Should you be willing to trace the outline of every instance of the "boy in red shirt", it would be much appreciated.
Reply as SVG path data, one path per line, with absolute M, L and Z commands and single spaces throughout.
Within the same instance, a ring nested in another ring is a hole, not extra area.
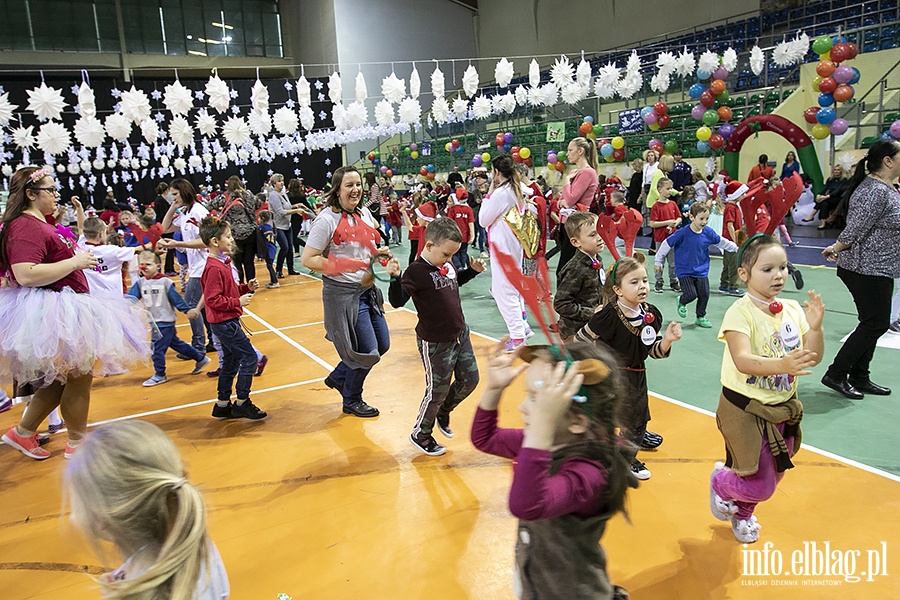
M 388 208 L 387 220 L 390 226 L 393 239 L 390 245 L 399 246 L 401 243 L 401 229 L 403 225 L 403 219 L 401 215 L 401 210 L 400 203 L 398 202 L 396 193 L 392 193 L 390 196 L 390 200 Z
M 739 181 L 733 179 L 725 187 L 723 200 L 725 201 L 723 219 L 722 238 L 734 242 L 735 233 L 743 228 L 743 217 L 738 204 L 748 190 L 747 186 Z M 738 289 L 737 258 L 737 253 L 733 252 L 723 251 L 723 268 L 720 283 L 719 292 L 730 296 L 742 296 L 743 292 Z
M 237 418 L 260 420 L 267 417 L 267 413 L 254 405 L 250 399 L 251 384 L 258 367 L 256 353 L 241 326 L 240 319 L 243 313 L 243 306 L 249 304 L 253 293 L 258 287 L 257 279 L 253 279 L 239 287 L 233 278 L 230 257 L 234 247 L 234 242 L 229 224 L 215 216 L 207 216 L 199 224 L 199 238 L 206 244 L 209 254 L 201 280 L 207 320 L 213 333 L 222 344 L 223 360 L 218 379 L 217 402 L 212 411 L 212 416 L 220 419 Z M 235 389 L 237 397 L 235 403 L 230 402 L 235 374 L 237 378 Z
M 657 187 L 659 194 L 659 199 L 650 210 L 650 226 L 653 231 L 653 237 L 659 247 L 666 238 L 677 229 L 682 220 L 680 208 L 676 202 L 672 202 L 670 198 L 673 188 L 673 181 L 663 176 L 658 182 Z M 668 274 L 671 290 L 681 292 L 680 285 L 675 274 L 674 265 L 674 257 L 671 253 L 664 258 L 668 266 Z M 663 273 L 661 269 L 655 272 L 655 292 L 663 293 Z
M 466 270 L 469 266 L 468 246 L 474 238 L 475 223 L 473 210 L 467 205 L 468 193 L 462 185 L 457 183 L 454 195 L 449 198 L 450 204 L 447 209 L 447 217 L 455 221 L 461 232 L 462 238 L 459 250 L 454 255 L 452 261 L 453 266 L 458 271 Z

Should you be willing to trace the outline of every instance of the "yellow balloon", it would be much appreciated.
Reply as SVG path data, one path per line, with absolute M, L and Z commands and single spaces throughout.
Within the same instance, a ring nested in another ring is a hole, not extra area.
M 605 161 L 609 163 L 613 162 L 615 159 L 614 155 L 604 156 Z
M 827 138 L 830 134 L 830 127 L 824 124 L 818 123 L 812 127 L 812 135 L 815 139 L 820 140 Z
M 483 162 L 486 163 L 490 161 L 491 157 L 490 153 L 486 152 L 481 155 L 481 157 Z
M 819 55 L 820 60 L 830 60 L 830 50 L 827 52 Z
M 660 127 L 659 123 L 653 123 L 649 125 L 649 129 L 652 131 L 656 131 L 660 129 Z
M 445 150 L 449 152 L 452 151 L 452 144 L 448 142 L 448 143 L 445 144 Z
M 713 133 L 710 128 L 706 126 L 701 126 L 703 127 L 698 128 L 696 132 L 696 136 L 698 140 L 703 141 L 708 141 Z
M 617 136 L 611 139 L 611 144 L 614 149 L 622 149 L 625 145 L 625 140 L 621 136 Z
M 410 156 L 413 159 L 417 159 L 419 155 L 420 154 L 416 151 L 411 151 Z
M 531 152 L 529 148 L 525 147 L 521 148 L 519 152 L 519 156 L 523 159 L 527 159 L 531 156 Z

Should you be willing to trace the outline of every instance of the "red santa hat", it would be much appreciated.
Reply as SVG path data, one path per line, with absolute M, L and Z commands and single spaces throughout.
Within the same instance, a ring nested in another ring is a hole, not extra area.
M 744 195 L 749 190 L 748 186 L 737 180 L 732 180 L 727 183 L 725 187 L 725 199 L 728 201 L 732 201 L 737 199 Z
M 432 221 L 437 217 L 438 211 L 437 204 L 433 201 L 429 201 L 424 203 L 415 209 L 415 212 L 418 217 L 428 222 Z
M 455 194 L 457 201 L 464 202 L 468 199 L 468 193 L 465 188 L 461 187 L 456 187 Z

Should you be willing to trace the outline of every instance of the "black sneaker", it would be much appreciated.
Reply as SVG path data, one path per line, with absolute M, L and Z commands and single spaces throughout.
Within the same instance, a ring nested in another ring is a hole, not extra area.
M 682 291 L 679 281 L 675 281 L 670 283 L 672 291 L 681 293 L 680 292 Z
M 804 280 L 802 274 L 799 269 L 794 268 L 791 274 L 797 290 L 803 289 L 804 285 Z
M 662 282 L 660 281 L 659 281 L 655 283 L 654 291 L 658 293 L 663 293 L 664 291 L 664 287 Z
M 663 437 L 659 435 L 649 431 L 645 431 L 643 437 L 640 444 L 640 448 L 644 450 L 650 450 L 658 448 L 663 442 Z
M 449 415 L 438 415 L 436 419 L 436 423 L 439 430 L 445 437 L 449 438 L 453 438 L 454 434 L 450 427 L 450 419 Z
M 646 468 L 646 464 L 636 459 L 631 463 L 631 470 L 634 476 L 639 480 L 648 480 L 651 476 L 651 472 Z
M 235 403 L 232 404 L 231 412 L 232 418 L 244 418 L 252 420 L 260 420 L 264 419 L 268 416 L 266 412 L 254 405 L 250 399 L 248 399 L 241 404 Z
M 219 419 L 227 419 L 234 418 L 232 413 L 232 409 L 233 403 L 227 404 L 229 405 L 221 406 L 217 403 L 213 406 L 212 415 L 213 417 Z
M 364 400 L 360 400 L 350 405 L 343 405 L 342 410 L 344 414 L 350 414 L 362 418 L 371 418 L 379 416 L 379 413 L 378 409 L 369 405 Z
M 207 353 L 216 352 L 217 350 L 215 346 L 212 342 L 209 342 L 206 346 L 206 351 Z
M 414 434 L 410 434 L 409 438 L 412 444 L 426 455 L 433 456 L 439 456 L 445 454 L 446 448 L 437 443 L 431 434 L 423 440 L 419 440 Z

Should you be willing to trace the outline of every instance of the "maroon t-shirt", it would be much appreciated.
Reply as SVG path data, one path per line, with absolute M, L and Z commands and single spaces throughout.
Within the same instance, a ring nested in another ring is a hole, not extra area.
M 31 215 L 24 214 L 7 225 L 7 257 L 10 265 L 22 263 L 51 264 L 73 257 L 76 251 L 74 240 L 57 233 L 55 227 Z M 59 291 L 68 286 L 76 293 L 89 293 L 89 288 L 85 274 L 80 270 L 76 270 L 59 280 L 43 287 Z

